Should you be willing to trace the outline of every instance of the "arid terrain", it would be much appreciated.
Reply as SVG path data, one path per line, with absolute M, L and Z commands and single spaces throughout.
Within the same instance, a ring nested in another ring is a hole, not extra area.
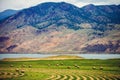
M 20 10 L 15 13 L 8 17 L 0 21 L 0 52 L 21 52 L 32 53 L 36 52 L 51 53 L 55 53 L 59 52 L 64 53 L 62 52 L 74 53 L 75 51 L 79 53 L 84 53 L 88 52 L 95 53 L 102 53 L 100 52 L 109 53 L 120 53 L 120 15 L 119 17 L 120 11 L 120 5 L 94 5 L 90 4 L 80 8 L 68 3 L 63 2 L 57 3 L 51 2 L 47 2 L 49 3 L 43 3 L 36 6 Z

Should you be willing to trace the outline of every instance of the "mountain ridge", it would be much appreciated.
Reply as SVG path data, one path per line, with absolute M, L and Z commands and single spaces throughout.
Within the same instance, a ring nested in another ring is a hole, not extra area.
M 0 13 L 0 21 L 5 21 L 3 20 L 17 13 L 19 11 L 16 10 L 8 9 L 6 10 L 5 10 L 1 12 Z
M 111 53 L 120 52 L 120 44 L 119 46 L 120 40 L 119 32 L 120 28 L 120 19 L 119 15 L 120 11 L 119 5 L 112 5 L 96 6 L 91 4 L 85 6 L 81 8 L 79 8 L 71 4 L 63 2 L 57 3 L 51 2 L 49 3 L 44 3 L 25 9 L 22 10 L 16 14 L 12 16 L 0 24 L 0 39 L 2 40 L 1 45 L 2 43 L 0 50 L 2 52 L 49 52 L 71 51 L 86 52 L 107 52 Z

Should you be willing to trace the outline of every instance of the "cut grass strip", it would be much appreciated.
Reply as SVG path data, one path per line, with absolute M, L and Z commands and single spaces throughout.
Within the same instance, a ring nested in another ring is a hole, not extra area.
M 71 74 L 70 76 L 69 74 L 70 78 L 69 80 L 73 80 L 74 78 Z
M 77 80 L 77 78 L 74 74 L 73 76 L 73 79 L 71 80 Z
M 113 80 L 108 76 L 102 76 L 106 79 L 104 80 Z
M 93 75 L 91 75 L 89 76 L 93 78 L 93 80 L 98 80 L 97 76 Z
M 87 80 L 86 76 L 82 75 L 81 78 L 82 76 L 82 80 Z
M 55 78 L 56 76 L 55 75 L 51 75 L 51 77 L 46 80 L 51 80 Z
M 58 75 L 57 76 L 57 77 L 53 79 L 57 80 L 60 80 L 61 76 L 62 75 Z
M 66 80 L 67 79 L 67 75 L 63 75 L 65 76 L 60 80 Z
M 74 80 L 81 80 L 79 76 L 77 75 L 75 75 L 76 79 Z
M 61 75 L 59 76 L 62 76 L 58 79 L 60 80 L 65 76 Z
M 85 76 L 87 80 L 91 80 L 88 75 L 84 75 L 84 78 Z
M 92 76 L 88 75 L 89 80 L 95 80 Z
M 80 74 L 79 76 L 80 80 L 83 80 L 83 78 Z
M 69 75 L 65 75 L 67 76 L 67 79 L 64 80 L 69 80 L 70 78 L 70 76 Z
M 107 80 L 101 76 L 97 76 L 95 77 L 99 78 L 99 80 Z M 96 78 L 95 79 L 97 80 Z
M 108 77 L 111 78 L 113 80 L 120 80 L 120 79 L 116 79 L 118 78 L 111 76 L 113 77 Z
M 100 80 L 100 78 L 98 76 L 94 75 L 89 75 L 95 80 Z

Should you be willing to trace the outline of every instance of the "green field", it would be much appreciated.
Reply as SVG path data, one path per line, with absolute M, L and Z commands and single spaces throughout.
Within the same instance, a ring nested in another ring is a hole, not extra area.
M 15 61 L 0 61 L 0 80 L 120 80 L 120 59 L 111 59 L 107 60 L 89 59 L 68 59 L 64 60 L 39 60 Z

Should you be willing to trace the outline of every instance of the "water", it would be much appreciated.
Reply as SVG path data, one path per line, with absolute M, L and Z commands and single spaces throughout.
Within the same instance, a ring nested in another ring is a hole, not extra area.
M 52 56 L 63 55 L 63 54 L 0 54 L 0 59 L 9 58 L 19 58 L 23 57 L 32 58 L 41 58 L 48 57 Z M 66 55 L 71 55 L 78 56 L 82 57 L 86 59 L 107 59 L 120 58 L 120 54 L 64 54 Z

